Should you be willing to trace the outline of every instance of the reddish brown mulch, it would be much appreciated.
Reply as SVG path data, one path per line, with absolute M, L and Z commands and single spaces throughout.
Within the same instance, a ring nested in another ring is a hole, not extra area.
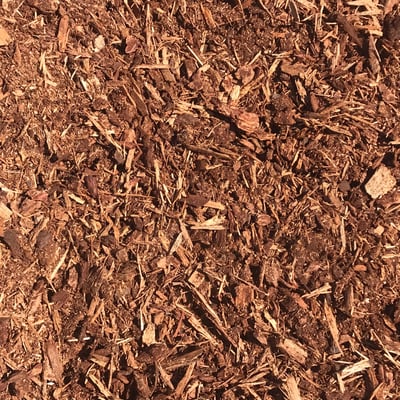
M 399 152 L 400 12 L 396 1 L 238 0 L 134 0 L 86 1 L 2 0 L 0 12 L 0 399 L 378 399 L 400 398 L 400 358 L 399 233 L 400 229 Z

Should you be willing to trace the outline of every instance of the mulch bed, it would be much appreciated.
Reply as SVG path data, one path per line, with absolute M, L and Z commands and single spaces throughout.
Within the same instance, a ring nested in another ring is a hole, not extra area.
M 0 10 L 0 399 L 328 399 L 394 399 L 400 397 L 399 190 L 400 7 L 398 1 L 358 0 L 347 1 L 287 0 L 134 0 L 86 1 L 2 0 Z

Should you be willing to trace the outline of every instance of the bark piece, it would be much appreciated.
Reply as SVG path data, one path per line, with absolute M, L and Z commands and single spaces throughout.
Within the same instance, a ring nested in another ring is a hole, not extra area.
M 259 127 L 260 122 L 257 114 L 243 110 L 242 108 L 231 105 L 224 104 L 220 104 L 217 106 L 217 110 L 224 115 L 230 118 L 232 122 L 236 125 L 237 128 L 249 134 L 254 133 Z
M 11 252 L 12 257 L 17 258 L 22 258 L 23 256 L 23 250 L 21 246 L 17 231 L 13 229 L 9 229 L 4 232 L 3 239 L 6 244 L 9 248 Z
M 54 381 L 61 385 L 62 380 L 63 368 L 62 358 L 57 346 L 53 340 L 48 340 L 44 347 L 44 355 L 45 359 L 44 368 L 44 376 L 47 381 Z

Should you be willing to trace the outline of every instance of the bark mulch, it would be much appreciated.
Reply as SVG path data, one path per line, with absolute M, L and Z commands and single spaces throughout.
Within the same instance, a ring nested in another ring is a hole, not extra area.
M 0 399 L 327 399 L 396 399 L 400 397 L 400 297 L 399 292 L 400 164 L 400 6 L 397 1 L 359 0 L 113 0 L 107 1 L 1 0 L 0 7 Z

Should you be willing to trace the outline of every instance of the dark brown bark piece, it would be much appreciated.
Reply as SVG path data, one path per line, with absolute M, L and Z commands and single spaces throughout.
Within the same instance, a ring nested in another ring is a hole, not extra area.
M 37 250 L 42 250 L 49 246 L 51 243 L 53 238 L 51 232 L 47 230 L 43 230 L 39 232 L 39 233 L 36 240 L 36 246 Z
M 196 207 L 202 207 L 207 203 L 208 199 L 200 195 L 196 195 L 192 194 L 194 195 L 188 195 L 186 199 L 187 204 Z
M 395 13 L 391 13 L 386 16 L 384 20 L 384 26 L 383 33 L 385 38 L 392 42 L 400 39 L 400 17 L 399 12 Z
M 23 256 L 23 250 L 21 246 L 19 237 L 17 231 L 13 229 L 9 229 L 4 232 L 3 237 L 4 242 L 6 243 L 9 248 L 11 252 L 12 257 L 17 258 L 22 258 Z

